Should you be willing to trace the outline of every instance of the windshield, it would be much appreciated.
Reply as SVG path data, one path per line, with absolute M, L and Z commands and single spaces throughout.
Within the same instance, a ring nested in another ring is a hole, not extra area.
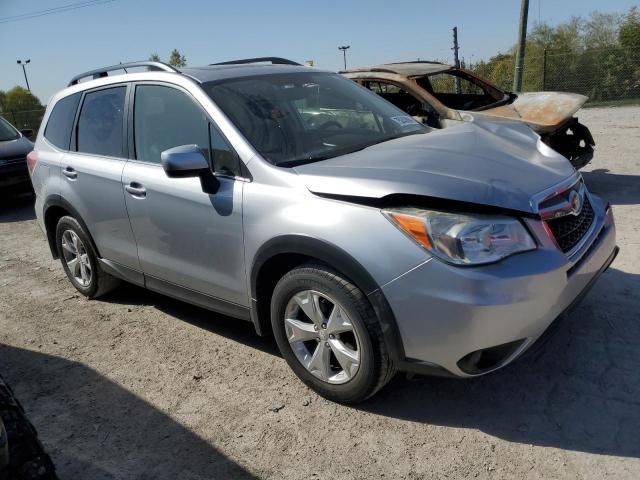
M 6 141 L 15 140 L 21 137 L 19 132 L 7 121 L 2 117 L 0 117 L 0 141 Z
M 406 135 L 426 133 L 431 130 L 378 96 L 350 80 L 335 74 L 309 71 L 290 74 L 273 74 L 238 78 L 209 83 L 204 86 L 205 90 L 261 155 L 273 164 L 280 166 L 291 166 L 330 158 L 363 149 L 369 146 Z

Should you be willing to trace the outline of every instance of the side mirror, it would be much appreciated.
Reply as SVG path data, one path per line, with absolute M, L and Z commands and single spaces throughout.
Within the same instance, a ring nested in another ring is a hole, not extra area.
M 207 160 L 199 148 L 195 145 L 183 145 L 166 150 L 161 153 L 161 162 L 164 170 L 168 177 L 175 178 L 198 177 L 205 171 L 209 170 L 209 165 Z
M 199 177 L 203 191 L 208 194 L 213 194 L 217 192 L 219 185 L 218 181 L 211 171 L 209 164 L 202 152 L 196 145 L 182 145 L 161 152 L 161 162 L 166 175 L 171 178 L 180 178 Z
M 23 136 L 29 139 L 32 139 L 34 135 L 34 130 L 32 129 L 21 129 L 20 132 Z

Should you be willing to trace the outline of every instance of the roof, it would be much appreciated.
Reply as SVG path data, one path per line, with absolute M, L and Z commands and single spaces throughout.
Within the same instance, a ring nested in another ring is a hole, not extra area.
M 313 70 L 308 67 L 292 65 L 272 64 L 234 64 L 232 65 L 214 65 L 198 67 L 189 67 L 179 69 L 181 73 L 189 76 L 202 83 L 233 78 L 245 77 L 257 75 L 274 74 L 282 74 L 300 72 L 307 72 Z
M 290 60 L 279 57 L 259 57 L 254 58 L 235 60 L 199 67 L 188 67 L 180 69 L 165 63 L 154 61 L 140 61 L 123 63 L 91 70 L 74 76 L 69 83 L 69 87 L 79 84 L 81 80 L 90 78 L 94 80 L 121 74 L 110 74 L 110 72 L 134 73 L 129 70 L 143 69 L 147 71 L 179 73 L 192 78 L 201 83 L 224 79 L 266 74 L 289 73 L 300 71 L 308 71 L 308 68 Z
M 449 70 L 454 67 L 443 63 L 423 61 L 415 61 L 413 62 L 406 62 L 383 64 L 346 70 L 340 73 L 353 73 L 376 72 L 392 73 L 407 76 L 420 76 L 433 74 Z

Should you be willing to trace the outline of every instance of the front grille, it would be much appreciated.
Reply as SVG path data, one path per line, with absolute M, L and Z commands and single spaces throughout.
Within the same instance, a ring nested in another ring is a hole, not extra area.
M 566 253 L 570 251 L 584 236 L 588 231 L 594 219 L 594 213 L 587 196 L 585 196 L 583 206 L 581 212 L 577 215 L 570 214 L 565 216 L 550 220 L 547 223 L 553 234 L 561 250 Z

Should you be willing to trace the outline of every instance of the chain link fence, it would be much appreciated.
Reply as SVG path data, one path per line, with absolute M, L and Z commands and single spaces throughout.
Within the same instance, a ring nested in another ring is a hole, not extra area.
M 20 130 L 27 129 L 32 129 L 34 132 L 34 136 L 38 131 L 45 112 L 44 108 L 40 109 L 23 111 L 4 111 L 0 112 L 2 116 Z
M 565 53 L 553 51 L 547 51 L 526 55 L 522 91 L 557 91 L 579 93 L 588 96 L 590 105 L 607 104 L 640 103 L 640 51 L 621 47 L 609 47 L 611 48 L 586 50 L 576 53 Z M 497 60 L 470 65 L 469 69 L 503 89 L 510 91 L 513 87 L 515 61 L 512 55 L 505 55 Z

